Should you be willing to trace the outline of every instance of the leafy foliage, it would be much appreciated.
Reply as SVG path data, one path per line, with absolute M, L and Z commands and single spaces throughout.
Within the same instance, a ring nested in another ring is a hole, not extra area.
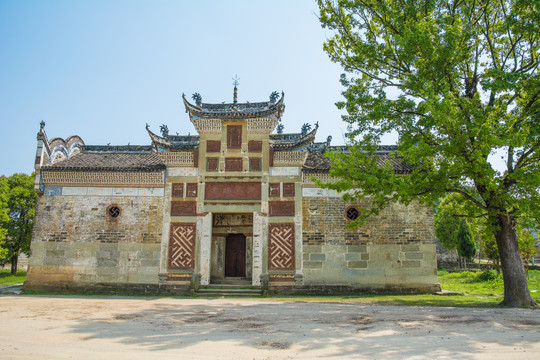
M 8 218 L 1 223 L 1 227 L 7 231 L 7 237 L 3 246 L 5 253 L 0 261 L 4 263 L 8 262 L 12 262 L 12 273 L 16 273 L 16 267 L 18 256 L 22 253 L 28 254 L 29 252 L 37 195 L 34 189 L 34 175 L 19 174 L 15 174 L 7 178 L 3 177 L 7 183 L 6 193 L 4 195 L 7 199 Z
M 476 245 L 471 234 L 470 228 L 466 220 L 460 218 L 459 229 L 458 227 L 457 238 L 458 246 L 457 248 L 459 255 L 467 259 L 473 258 L 476 253 Z
M 540 2 L 522 0 L 438 1 L 318 0 L 322 26 L 334 32 L 334 36 L 325 42 L 324 48 L 332 60 L 340 64 L 350 75 L 341 75 L 344 100 L 336 104 L 348 113 L 343 118 L 348 124 L 349 151 L 330 153 L 333 168 L 330 174 L 340 179 L 326 187 L 348 193 L 348 199 L 370 197 L 372 206 L 364 211 L 358 223 L 375 214 L 390 203 L 398 201 L 406 204 L 416 200 L 431 206 L 447 193 L 458 193 L 489 220 L 485 223 L 497 240 L 505 282 L 505 304 L 509 306 L 525 306 L 534 304 L 530 297 L 517 246 L 516 236 L 511 224 L 523 214 L 530 214 L 538 220 L 540 209 L 540 62 Z M 378 166 L 376 153 L 383 135 L 396 131 L 399 139 L 397 152 L 382 166 Z M 407 175 L 396 173 L 391 160 L 413 165 Z M 495 167 L 492 160 L 494 155 L 504 157 L 504 169 Z

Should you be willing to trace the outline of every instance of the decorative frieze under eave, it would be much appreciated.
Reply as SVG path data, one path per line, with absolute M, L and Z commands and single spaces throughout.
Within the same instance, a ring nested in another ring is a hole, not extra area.
M 295 166 L 302 167 L 307 159 L 309 152 L 307 151 L 282 151 L 278 152 L 273 152 L 273 166 L 277 167 L 284 166 Z
M 157 153 L 167 167 L 195 167 L 195 157 L 193 151 L 180 151 L 178 152 L 159 152 Z
M 123 172 L 101 171 L 49 171 L 42 169 L 41 174 L 41 183 L 45 186 L 73 186 L 118 187 L 164 187 L 164 171 L 150 172 Z

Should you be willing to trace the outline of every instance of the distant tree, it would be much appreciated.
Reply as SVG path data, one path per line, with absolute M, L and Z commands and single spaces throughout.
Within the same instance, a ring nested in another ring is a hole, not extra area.
M 321 25 L 333 33 L 323 46 L 332 61 L 339 63 L 348 74 L 341 77 L 344 99 L 336 105 L 348 112 L 342 119 L 348 123 L 348 152 L 329 152 L 332 163 L 331 175 L 338 179 L 326 187 L 347 193 L 350 200 L 369 197 L 373 206 L 363 210 L 358 223 L 394 202 L 409 203 L 416 200 L 429 206 L 448 193 L 460 193 L 487 218 L 486 224 L 494 236 L 498 245 L 504 282 L 504 305 L 510 307 L 535 306 L 536 302 L 531 298 L 513 224 L 527 211 L 540 211 L 540 9 L 539 0 L 449 0 L 426 1 L 376 0 L 318 0 Z M 390 160 L 383 166 L 378 166 L 376 152 L 383 136 L 391 132 L 397 133 L 399 139 L 395 156 L 409 164 L 417 164 L 408 175 L 396 174 Z M 504 158 L 504 170 L 498 170 L 492 163 L 493 153 Z
M 30 245 L 37 195 L 34 189 L 34 175 L 15 174 L 7 178 L 7 200 L 8 218 L 2 223 L 1 227 L 7 231 L 7 235 L 3 247 L 8 252 L 3 256 L 4 263 L 11 262 L 11 274 L 16 275 L 18 263 L 18 258 L 21 253 L 29 254 Z
M 467 268 L 467 260 L 471 261 L 470 260 L 476 253 L 476 245 L 473 238 L 469 225 L 465 219 L 461 218 L 457 235 L 458 248 L 458 253 L 460 257 L 464 259 L 464 268 Z
M 7 179 L 5 176 L 1 176 L 0 179 L 0 259 L 6 258 L 8 251 L 5 247 L 5 238 L 7 233 L 7 229 L 2 226 L 9 221 L 8 200 L 9 188 Z
M 479 245 L 482 253 L 485 257 L 493 261 L 497 273 L 500 273 L 500 260 L 497 245 L 495 238 L 492 233 L 487 232 L 483 232 L 480 237 Z

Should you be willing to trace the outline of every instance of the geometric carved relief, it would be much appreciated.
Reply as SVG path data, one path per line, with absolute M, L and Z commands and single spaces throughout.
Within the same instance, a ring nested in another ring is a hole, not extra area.
M 295 202 L 293 201 L 270 201 L 268 202 L 269 206 L 269 216 L 294 216 L 295 212 Z
M 182 152 L 157 152 L 158 156 L 162 159 L 167 166 L 194 167 L 194 155 L 192 151 L 188 152 L 184 151 Z
M 283 166 L 290 165 L 303 166 L 308 155 L 310 153 L 306 151 L 283 151 L 281 152 L 275 152 L 273 155 L 273 162 L 275 166 Z
M 261 200 L 261 182 L 206 182 L 205 187 L 205 200 Z
M 186 197 L 197 197 L 197 193 L 198 185 L 197 183 L 187 183 L 186 186 Z
M 221 141 L 217 140 L 207 140 L 206 147 L 207 145 L 206 151 L 209 152 L 220 152 L 221 148 Z
M 259 158 L 250 158 L 249 161 L 250 170 L 255 171 L 260 171 L 261 169 L 261 159 Z
M 225 158 L 225 171 L 242 171 L 243 169 L 243 159 L 241 158 Z
M 294 197 L 295 195 L 295 183 L 283 183 L 283 197 Z
M 194 268 L 195 249 L 196 229 L 196 223 L 171 223 L 170 226 L 169 249 L 168 269 L 189 270 Z
M 171 216 L 195 216 L 196 214 L 196 202 L 194 201 L 172 201 L 171 204 Z
M 269 197 L 280 197 L 280 183 L 270 183 L 269 186 Z
M 242 144 L 242 125 L 228 125 L 227 128 L 227 148 L 232 149 L 240 149 Z
M 294 224 L 271 224 L 268 225 L 269 229 L 268 242 L 268 270 L 294 270 L 295 254 Z
M 248 152 L 254 152 L 258 153 L 262 152 L 262 141 L 254 141 L 252 140 L 248 142 Z
M 183 197 L 183 192 L 184 184 L 182 183 L 173 183 L 172 186 L 172 196 L 175 197 Z

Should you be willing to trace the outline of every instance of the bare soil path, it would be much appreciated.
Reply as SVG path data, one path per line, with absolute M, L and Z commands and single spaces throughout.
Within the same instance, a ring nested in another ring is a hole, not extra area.
M 54 296 L 31 296 L 1 295 L 0 300 L 0 359 L 277 359 L 491 359 L 540 359 L 540 311 L 525 309 L 483 309 L 386 306 L 332 303 L 278 302 L 256 300 Z

